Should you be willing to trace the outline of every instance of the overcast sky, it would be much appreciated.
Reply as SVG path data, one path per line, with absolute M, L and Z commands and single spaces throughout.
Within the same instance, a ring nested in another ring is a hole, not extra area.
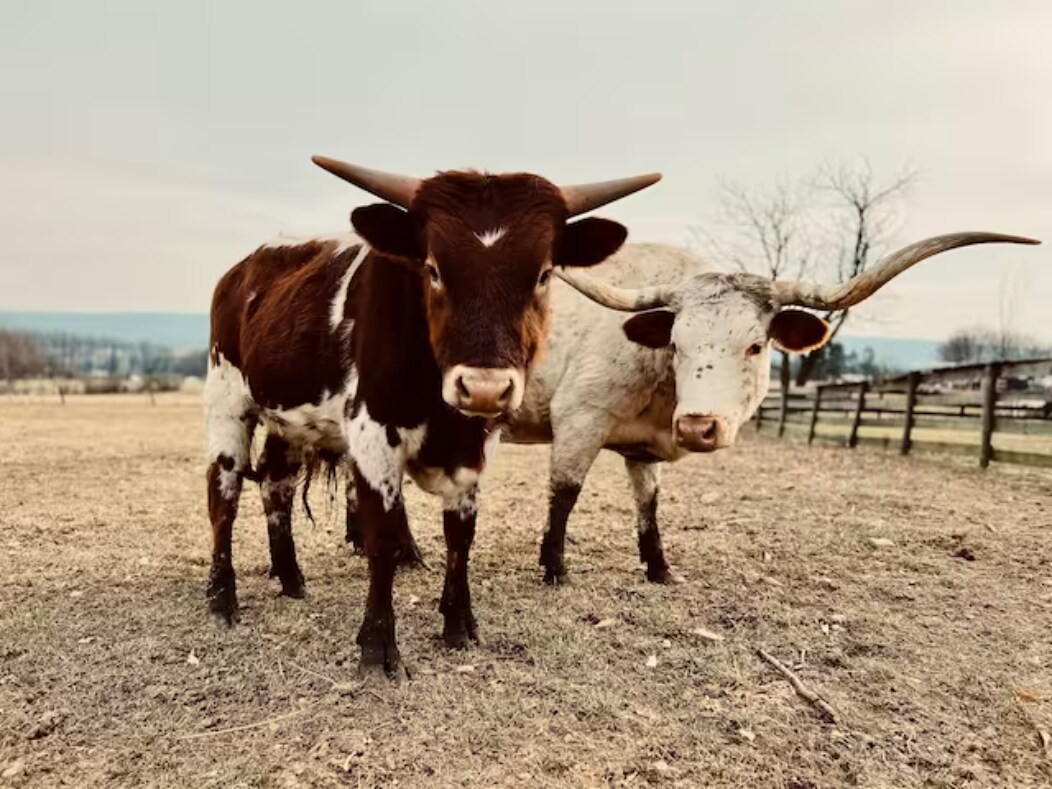
M 1011 291 L 1014 328 L 1052 340 L 1052 8 L 1048 0 L 926 0 L 922 3 L 820 0 L 752 2 L 581 0 L 338 2 L 65 2 L 0 0 L 0 230 L 0 309 L 207 312 L 212 286 L 225 269 L 275 234 L 345 230 L 349 209 L 372 199 L 309 164 L 313 152 L 418 175 L 456 167 L 533 171 L 559 182 L 579 182 L 661 169 L 664 182 L 601 212 L 628 224 L 634 239 L 686 243 L 688 225 L 711 222 L 720 179 L 760 185 L 812 171 L 819 163 L 865 155 L 879 176 L 914 167 L 921 175 L 904 207 L 895 242 L 956 230 L 999 230 L 1045 238 L 1045 247 L 965 249 L 925 263 L 887 287 L 851 325 L 851 333 L 939 338 L 964 325 L 998 322 L 1001 292 Z

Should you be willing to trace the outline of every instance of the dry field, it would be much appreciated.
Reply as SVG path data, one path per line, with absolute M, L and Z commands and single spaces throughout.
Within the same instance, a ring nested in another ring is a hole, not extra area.
M 618 458 L 605 455 L 594 471 L 570 526 L 572 586 L 552 590 L 540 584 L 535 552 L 546 509 L 546 449 L 505 447 L 489 480 L 472 562 L 480 647 L 451 653 L 437 640 L 443 547 L 436 504 L 410 490 L 411 519 L 432 569 L 407 572 L 396 583 L 400 639 L 414 679 L 405 686 L 358 683 L 354 637 L 362 610 L 366 568 L 342 543 L 342 514 L 318 485 L 313 503 L 318 524 L 296 521 L 300 553 L 312 597 L 305 602 L 282 599 L 268 578 L 265 529 L 256 490 L 246 489 L 235 547 L 244 624 L 229 635 L 214 632 L 203 598 L 209 558 L 200 407 L 187 397 L 69 397 L 66 404 L 0 400 L 0 786 L 493 786 L 1016 787 L 1052 785 L 1052 746 L 1041 735 L 1052 728 L 1052 477 L 1027 470 L 974 471 L 969 462 L 797 446 L 749 436 L 737 449 L 676 464 L 666 475 L 662 507 L 666 552 L 688 582 L 675 588 L 647 585 L 636 560 L 632 505 Z M 763 646 L 835 707 L 836 722 L 828 721 L 755 652 Z

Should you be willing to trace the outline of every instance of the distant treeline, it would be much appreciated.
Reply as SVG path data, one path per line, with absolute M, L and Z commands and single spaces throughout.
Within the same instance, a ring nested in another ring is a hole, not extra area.
M 145 378 L 168 375 L 204 377 L 207 369 L 207 350 L 176 354 L 169 348 L 146 342 L 132 343 L 84 336 L 63 332 L 29 332 L 0 329 L 0 380 L 10 381 L 37 377 L 98 377 L 125 378 L 135 375 Z

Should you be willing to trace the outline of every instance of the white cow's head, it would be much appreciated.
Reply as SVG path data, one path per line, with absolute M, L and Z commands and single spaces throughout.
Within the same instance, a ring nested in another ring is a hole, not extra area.
M 841 285 L 829 286 L 797 281 L 771 281 L 751 274 L 701 273 L 675 285 L 632 289 L 615 288 L 578 272 L 559 272 L 559 276 L 592 300 L 615 309 L 639 313 L 623 324 L 627 338 L 648 348 L 672 348 L 677 400 L 673 418 L 673 435 L 679 446 L 690 451 L 711 451 L 733 445 L 741 425 L 751 417 L 768 391 L 771 346 L 792 353 L 805 353 L 826 344 L 829 325 L 818 316 L 795 307 L 828 310 L 844 310 L 863 301 L 896 276 L 923 259 L 956 247 L 989 242 L 1040 243 L 1031 239 L 988 233 L 958 233 L 927 239 L 896 252 L 871 269 Z

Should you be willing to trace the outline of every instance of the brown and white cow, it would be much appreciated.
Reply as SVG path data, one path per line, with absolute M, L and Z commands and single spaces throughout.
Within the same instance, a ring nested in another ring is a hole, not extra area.
M 302 597 L 304 585 L 291 532 L 291 512 L 299 470 L 320 457 L 346 466 L 354 477 L 358 518 L 371 581 L 359 638 L 363 668 L 382 668 L 390 677 L 401 671 L 391 600 L 395 565 L 413 550 L 400 489 L 405 471 L 424 489 L 443 497 L 447 566 L 441 606 L 446 643 L 458 647 L 477 637 L 466 568 L 476 522 L 478 477 L 497 438 L 496 421 L 520 405 L 527 375 L 548 334 L 548 285 L 553 266 L 582 267 L 597 264 L 621 247 L 627 232 L 619 223 L 590 217 L 570 224 L 567 220 L 657 182 L 656 174 L 563 189 L 536 175 L 445 172 L 424 180 L 392 175 L 316 156 L 317 165 L 387 201 L 354 210 L 350 219 L 358 236 L 279 241 L 262 247 L 227 272 L 216 287 L 212 307 L 211 358 L 205 393 L 210 464 L 206 478 L 214 545 L 207 600 L 218 625 L 230 626 L 238 612 L 232 556 L 232 530 L 244 477 L 259 479 L 267 520 L 272 567 L 286 595 Z M 255 472 L 250 467 L 251 435 L 259 422 L 268 434 Z
M 903 248 L 866 272 L 840 285 L 768 280 L 754 275 L 724 272 L 690 250 L 658 244 L 628 244 L 602 267 L 602 279 L 578 272 L 560 272 L 552 293 L 553 325 L 547 353 L 531 377 L 522 406 L 513 416 L 504 440 L 526 443 L 551 443 L 551 501 L 540 557 L 548 584 L 567 580 L 564 553 L 566 525 L 588 471 L 604 447 L 623 455 L 636 502 L 639 555 L 649 581 L 667 582 L 678 578 L 666 562 L 657 522 L 660 463 L 732 446 L 742 424 L 750 418 L 768 391 L 771 346 L 798 354 L 825 344 L 828 327 L 819 316 L 792 307 L 841 310 L 858 304 L 908 268 L 933 255 L 964 246 L 983 243 L 1038 243 L 1030 239 L 991 233 L 956 233 L 928 239 Z M 609 308 L 639 313 L 627 321 Z

